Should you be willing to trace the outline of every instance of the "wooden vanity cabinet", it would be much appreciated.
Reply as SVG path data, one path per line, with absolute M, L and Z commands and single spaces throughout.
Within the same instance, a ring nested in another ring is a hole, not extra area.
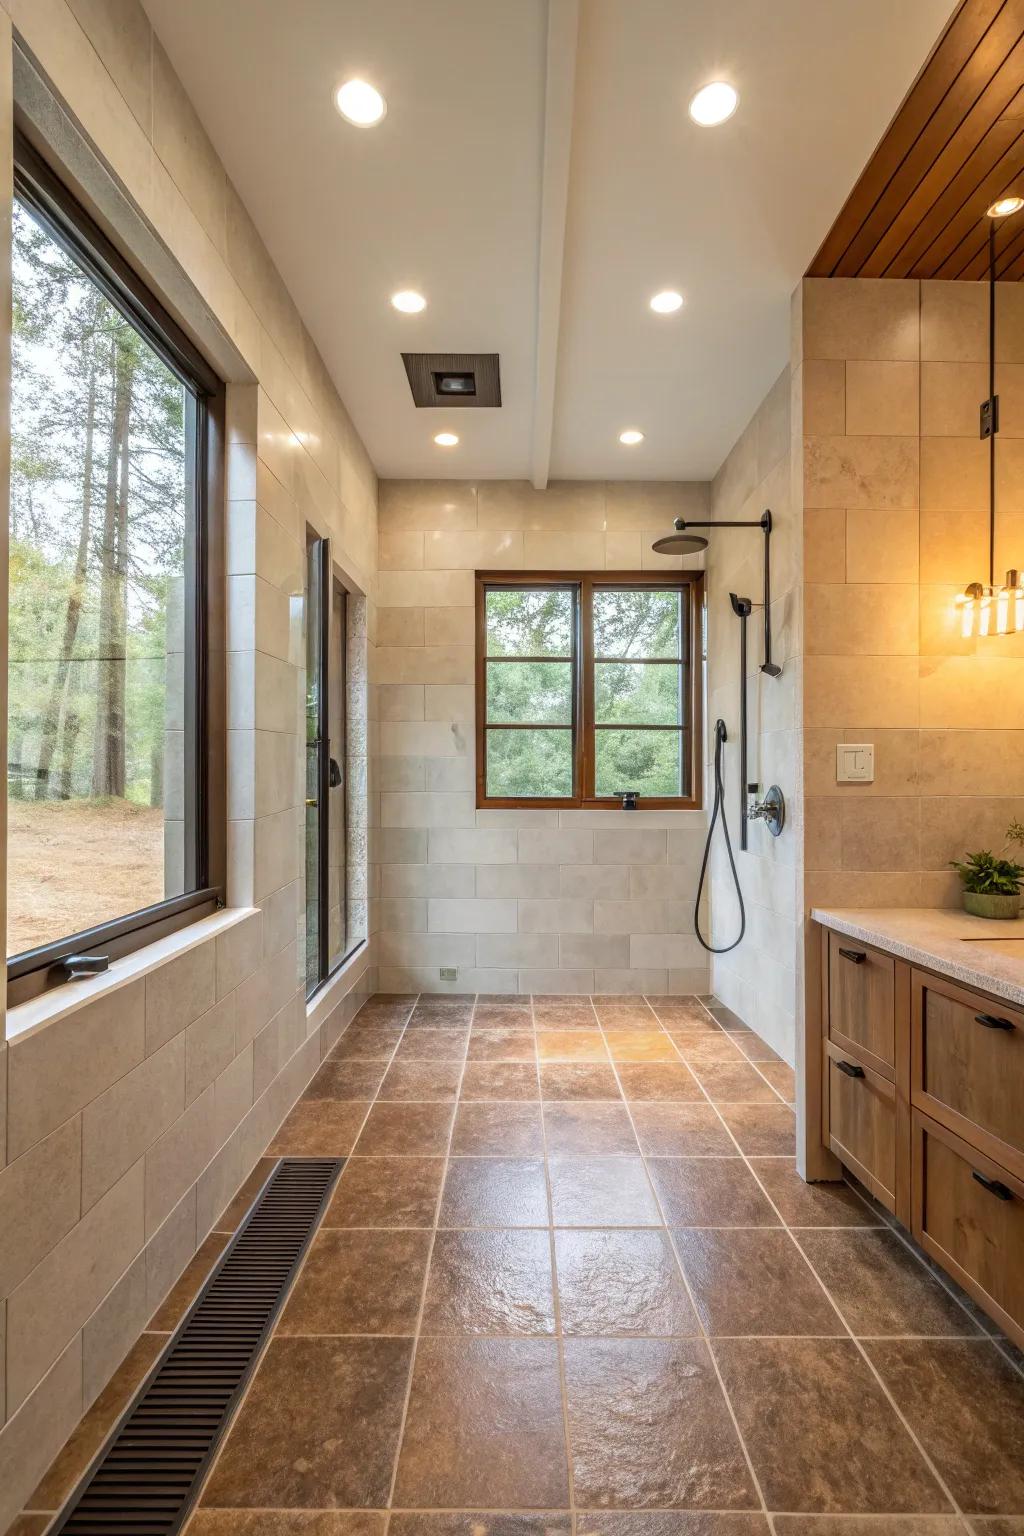
M 821 938 L 822 1139 L 825 1145 L 914 1236 L 926 1253 L 943 1266 L 1017 1344 L 1024 1347 L 1024 1010 L 912 965 L 875 947 L 823 928 Z

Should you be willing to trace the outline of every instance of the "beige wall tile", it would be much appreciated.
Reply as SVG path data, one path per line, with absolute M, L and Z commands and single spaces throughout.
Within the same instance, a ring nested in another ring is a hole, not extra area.
M 923 583 L 934 584 L 950 583 L 962 587 L 965 582 L 988 575 L 988 514 L 985 509 L 972 512 L 922 512 L 920 523 L 920 578 Z
M 951 281 L 927 281 L 920 284 L 921 320 L 921 361 L 966 362 L 985 362 L 988 355 L 988 294 L 986 285 Z
M 845 539 L 846 580 L 855 583 L 917 583 L 919 574 L 920 516 L 915 510 L 892 509 L 885 511 L 854 509 L 846 514 Z M 815 577 L 808 570 L 805 552 L 805 580 L 814 581 Z
M 241 986 L 238 991 L 230 993 L 189 1027 L 185 1035 L 184 1099 L 181 1108 L 190 1103 L 228 1066 L 234 1057 L 236 1048 L 236 1008 Z M 241 984 L 247 986 L 252 977 Z
M 1024 730 L 962 730 L 926 730 L 921 732 L 920 769 L 920 794 L 927 796 L 1024 796 Z
M 36 1389 L 12 1416 L 0 1435 L 0 1523 L 10 1524 L 21 1509 L 23 1503 L 77 1425 L 83 1410 L 82 1383 L 82 1342 L 80 1334 L 71 1341 Z
M 841 360 L 825 360 L 807 359 L 803 365 L 802 380 L 803 432 L 813 436 L 840 436 L 846 432 L 846 364 Z
M 559 965 L 568 968 L 580 968 L 601 966 L 623 968 L 629 968 L 630 938 L 628 934 L 614 935 L 603 932 L 595 935 L 579 934 L 559 934 Z
M 426 646 L 473 646 L 475 642 L 475 610 L 469 607 L 453 608 L 427 608 L 424 614 L 424 638 Z
M 922 658 L 920 662 L 920 723 L 922 728 L 1024 729 L 1024 691 L 1021 687 L 1020 663 L 1017 659 L 988 655 L 967 657 Z
M 645 532 L 652 529 L 668 531 L 676 517 L 697 520 L 707 518 L 710 510 L 709 485 L 701 482 L 630 482 L 606 482 L 607 529 L 610 534 L 631 531 Z
M 805 586 L 805 655 L 916 656 L 918 651 L 918 589 L 916 585 L 858 585 L 848 584 L 811 585 Z
M 821 508 L 809 511 L 804 521 L 804 546 L 803 551 L 805 580 L 809 582 L 843 582 L 846 578 L 846 535 L 848 514 L 842 510 Z
M 119 1180 L 11 1294 L 8 1300 L 8 1409 L 17 1410 L 143 1246 L 143 1168 L 140 1161 Z
M 919 284 L 839 278 L 835 279 L 806 279 L 803 284 L 803 360 L 824 359 L 917 360 L 919 349 Z
M 145 1154 L 145 1216 L 147 1238 L 159 1228 L 212 1157 L 216 1149 L 214 1130 L 214 1090 L 211 1085 Z
M 595 928 L 595 903 L 587 898 L 536 898 L 521 899 L 518 904 L 518 929 L 523 934 L 592 933 Z
M 82 1328 L 83 1378 L 83 1408 L 89 1409 L 143 1330 L 150 1315 L 146 1291 L 146 1255 L 143 1250 L 134 1260 Z
M 376 645 L 384 647 L 407 648 L 421 646 L 425 643 L 424 626 L 424 610 L 420 608 L 380 608 L 378 612 Z
M 842 865 L 842 845 L 840 809 L 834 800 L 807 794 L 803 804 L 805 869 L 814 872 L 839 869 Z
M 806 439 L 804 471 L 805 507 L 826 507 L 911 508 L 918 504 L 919 453 L 917 437 L 871 436 L 867 437 L 816 437 Z
M 422 684 L 394 684 L 378 687 L 377 695 L 379 718 L 381 722 L 399 722 L 422 721 L 424 717 L 424 688 Z
M 432 531 L 425 534 L 424 565 L 426 569 L 452 570 L 462 568 L 475 569 L 522 569 L 524 562 L 524 541 L 522 532 L 485 529 L 471 532 Z
M 484 481 L 479 486 L 478 519 L 480 529 L 572 531 L 604 531 L 606 515 L 606 487 L 602 481 L 584 482 L 552 481 L 544 492 L 536 490 L 526 481 Z
M 921 433 L 927 437 L 971 437 L 977 434 L 979 426 L 979 407 L 988 394 L 988 371 L 986 363 L 946 362 L 923 362 L 921 366 Z M 997 384 L 1001 395 L 1000 411 L 1002 431 L 1002 388 Z
M 82 1209 L 86 1212 L 179 1116 L 185 1107 L 185 1036 L 181 1033 L 84 1108 L 82 1119 Z
M 988 798 L 977 795 L 959 798 L 948 795 L 941 797 L 927 797 L 921 801 L 921 869 L 946 872 L 951 860 L 963 858 L 966 853 L 980 849 L 989 849 L 998 854 L 1007 847 L 1006 831 L 1011 822 L 1020 820 L 1024 814 L 1024 801 L 1020 798 Z M 1005 857 L 1019 857 L 1019 849 L 1010 848 Z
M 525 536 L 525 567 L 532 570 L 557 570 L 602 569 L 605 557 L 604 534 L 582 531 L 575 533 L 546 531 L 528 531 Z
M 69 8 L 94 47 L 144 133 L 150 135 L 152 126 L 152 32 L 142 6 L 127 6 L 117 0 L 68 0 Z
M 45 1025 L 31 1035 L 11 1042 L 9 1049 L 8 1158 L 16 1157 L 142 1061 L 145 1051 L 145 985 L 141 980 L 107 993 L 73 1013 Z
M 262 913 L 254 912 L 223 934 L 219 935 L 216 941 L 216 991 L 218 999 L 223 998 L 255 970 L 261 959 L 262 933 Z
M 81 1208 L 81 1119 L 76 1115 L 0 1171 L 0 1230 L 5 1235 L 0 1250 L 0 1296 L 7 1296 L 79 1220 Z
M 850 435 L 899 436 L 916 436 L 919 431 L 919 367 L 917 361 L 848 361 L 846 365 L 846 433 Z
M 215 994 L 215 943 L 205 942 L 197 945 L 179 956 L 149 973 L 145 979 L 145 1030 L 147 1055 L 157 1050 L 214 1002 Z
M 379 534 L 378 550 L 379 560 L 378 569 L 384 571 L 409 571 L 422 570 L 424 566 L 424 533 L 409 530 L 382 528 Z
M 893 727 L 917 726 L 919 722 L 918 681 L 919 663 L 917 657 L 887 657 L 807 656 L 804 665 L 804 723 L 807 727 L 834 725 Z
M 921 509 L 966 512 L 987 510 L 989 497 L 989 449 L 987 443 L 975 438 L 922 438 L 921 443 Z
M 916 730 L 873 730 L 875 779 L 872 783 L 840 784 L 836 782 L 836 747 L 839 742 L 861 740 L 861 734 L 833 727 L 833 729 L 808 729 L 803 734 L 805 789 L 808 796 L 832 796 L 855 798 L 873 798 L 877 796 L 914 796 L 923 792 L 923 762 L 919 773 L 919 759 L 921 752 L 921 734 Z M 811 840 L 805 827 L 805 844 Z
M 381 528 L 390 531 L 468 530 L 477 527 L 477 486 L 467 481 L 385 480 L 380 482 L 379 497 L 379 516 Z
M 863 802 L 841 797 L 828 803 L 838 808 L 842 829 L 842 868 L 846 870 L 888 871 L 915 871 L 921 869 L 920 816 L 921 801 L 905 797 L 887 798 L 878 796 L 872 798 L 869 806 Z

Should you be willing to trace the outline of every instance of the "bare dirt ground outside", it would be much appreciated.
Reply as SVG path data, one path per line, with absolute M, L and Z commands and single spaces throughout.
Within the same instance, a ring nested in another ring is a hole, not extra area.
M 164 835 L 162 810 L 119 802 L 60 801 L 44 802 L 9 800 L 7 952 L 11 956 L 161 900 L 164 894 Z

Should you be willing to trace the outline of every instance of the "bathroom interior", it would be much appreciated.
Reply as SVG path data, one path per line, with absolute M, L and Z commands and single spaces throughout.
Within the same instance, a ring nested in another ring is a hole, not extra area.
M 0 844 L 9 976 L 0 1033 L 0 1533 L 272 1536 L 1024 1536 L 1024 318 L 1024 0 L 0 0 L 0 447 L 8 552 L 3 621 L 7 795 Z

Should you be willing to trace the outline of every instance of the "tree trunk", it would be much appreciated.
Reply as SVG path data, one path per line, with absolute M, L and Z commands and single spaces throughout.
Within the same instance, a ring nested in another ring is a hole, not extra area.
M 93 351 L 90 362 L 86 415 L 81 522 L 73 578 L 69 594 L 58 660 L 42 725 L 42 736 L 35 793 L 37 799 L 47 798 L 51 792 L 51 770 L 66 704 L 71 664 L 84 603 L 91 523 L 91 511 L 94 459 L 94 442 L 96 419 L 97 371 L 96 357 Z M 68 777 L 66 769 L 61 780 Z
M 115 358 L 112 419 L 105 488 L 98 623 L 98 657 L 95 728 L 93 754 L 92 792 L 95 797 L 124 797 L 126 785 L 125 702 L 125 677 L 127 642 L 127 553 L 128 447 L 134 364 L 130 343 L 118 336 L 114 343 Z

